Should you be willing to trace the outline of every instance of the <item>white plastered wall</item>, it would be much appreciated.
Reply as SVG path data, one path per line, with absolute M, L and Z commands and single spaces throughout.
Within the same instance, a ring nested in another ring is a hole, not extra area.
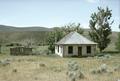
M 55 45 L 55 54 L 59 55 L 59 56 L 63 57 L 63 47 L 64 46 L 60 45 Z M 59 46 L 59 53 L 58 50 L 58 46 Z

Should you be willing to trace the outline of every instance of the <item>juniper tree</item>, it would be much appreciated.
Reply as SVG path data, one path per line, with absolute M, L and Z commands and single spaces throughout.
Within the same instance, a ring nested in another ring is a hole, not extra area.
M 112 33 L 111 28 L 111 24 L 112 26 L 113 21 L 110 20 L 112 16 L 112 15 L 111 11 L 113 11 L 108 9 L 110 8 L 106 7 L 106 9 L 104 9 L 100 7 L 98 7 L 98 12 L 92 13 L 91 18 L 89 22 L 89 24 L 91 31 L 89 33 L 90 36 L 93 41 L 98 43 L 98 47 L 101 53 L 102 51 L 103 50 L 107 47 L 111 40 L 110 39 L 110 34 Z

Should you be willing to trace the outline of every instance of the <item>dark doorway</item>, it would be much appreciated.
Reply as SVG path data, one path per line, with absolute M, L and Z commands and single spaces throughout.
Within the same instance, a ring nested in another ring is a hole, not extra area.
M 82 47 L 78 47 L 78 56 L 82 56 Z

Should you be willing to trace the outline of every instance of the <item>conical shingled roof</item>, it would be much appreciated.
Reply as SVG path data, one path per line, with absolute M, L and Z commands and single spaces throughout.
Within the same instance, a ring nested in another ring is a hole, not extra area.
M 61 39 L 61 40 L 56 43 L 57 44 L 98 44 L 94 42 L 89 40 L 80 34 L 76 32 L 72 32 L 70 33 Z

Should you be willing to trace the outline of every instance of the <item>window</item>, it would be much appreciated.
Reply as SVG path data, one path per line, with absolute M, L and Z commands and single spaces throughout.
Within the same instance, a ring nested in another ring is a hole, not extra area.
M 59 44 L 57 49 L 58 51 L 59 54 Z
M 73 46 L 69 46 L 68 49 L 68 54 L 72 54 L 73 52 Z
M 91 53 L 91 46 L 87 46 L 87 53 Z

